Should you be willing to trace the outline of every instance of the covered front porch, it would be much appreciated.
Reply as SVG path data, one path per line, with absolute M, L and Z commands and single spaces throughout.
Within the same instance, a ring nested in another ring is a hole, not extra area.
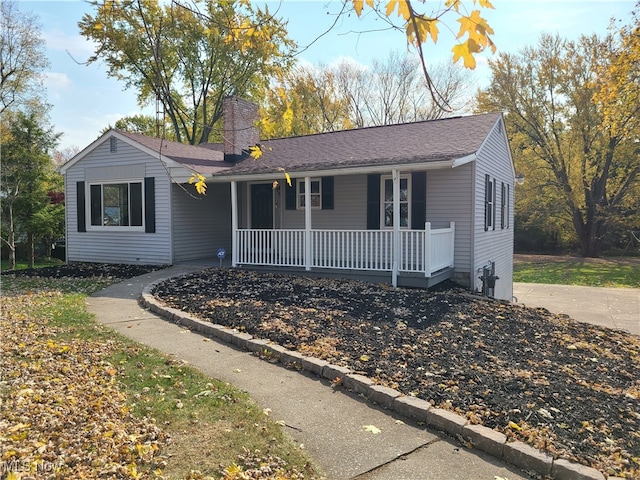
M 239 210 L 238 185 L 236 181 L 231 181 L 232 245 L 232 267 L 262 267 L 270 269 L 281 269 L 347 276 L 390 279 L 393 285 L 430 286 L 451 277 L 454 261 L 455 224 L 449 221 L 447 226 L 440 220 L 437 226 L 446 228 L 433 228 L 431 221 L 426 223 L 422 212 L 422 228 L 412 228 L 407 222 L 407 212 L 400 209 L 407 208 L 407 176 L 394 169 L 389 176 L 389 195 L 385 213 L 383 204 L 382 216 L 389 215 L 390 228 L 364 229 L 326 228 L 328 225 L 313 226 L 312 218 L 317 200 L 311 197 L 318 189 L 313 185 L 314 177 L 307 176 L 293 180 L 299 182 L 299 203 L 304 211 L 304 228 L 287 228 L 274 222 L 265 228 L 254 220 L 239 227 Z M 248 211 L 254 208 L 249 199 L 241 205 Z M 252 191 L 246 185 L 247 199 Z
M 422 277 L 428 279 L 436 277 L 441 281 L 444 273 L 453 269 L 455 224 L 451 223 L 449 228 L 433 229 L 428 221 L 424 230 L 401 230 L 394 235 L 394 231 L 346 230 L 310 230 L 236 229 L 233 234 L 232 266 L 252 266 L 285 267 L 316 271 L 337 270 L 368 273 L 377 272 L 389 272 L 392 276 L 392 284 L 397 287 L 399 275 L 408 274 L 415 278 Z

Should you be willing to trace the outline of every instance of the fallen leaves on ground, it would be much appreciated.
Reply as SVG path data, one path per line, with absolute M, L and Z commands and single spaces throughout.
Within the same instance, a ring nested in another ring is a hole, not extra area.
M 118 388 L 118 367 L 105 360 L 114 350 L 114 343 L 82 340 L 64 341 L 58 339 L 59 329 L 49 324 L 54 311 L 49 311 L 47 316 L 35 316 L 33 312 L 44 312 L 53 297 L 63 295 L 58 292 L 36 291 L 19 295 L 3 296 L 1 327 L 4 337 L 0 347 L 1 365 L 2 412 L 0 423 L 1 464 L 6 471 L 32 475 L 38 478 L 154 478 L 160 475 L 164 460 L 156 454 L 164 436 L 152 419 L 134 417 L 129 411 L 125 396 Z
M 76 302 L 84 303 L 85 296 L 118 281 L 153 271 L 158 267 L 76 263 L 70 265 L 16 271 L 3 280 L 0 325 L 3 338 L 0 349 L 0 477 L 8 480 L 31 479 L 106 478 L 161 479 L 168 460 L 162 454 L 170 440 L 152 418 L 135 416 L 129 409 L 135 410 L 119 382 L 123 373 L 119 365 L 109 361 L 121 347 L 114 341 L 87 340 L 75 327 L 57 327 L 52 320 L 82 309 Z M 299 480 L 307 477 L 276 455 L 244 450 L 231 467 L 221 466 L 218 474 L 227 479 Z M 186 480 L 212 479 L 195 469 L 185 476 Z M 211 395 L 211 390 L 203 390 L 194 397 Z M 180 412 L 183 403 L 177 399 L 174 407 Z
M 226 325 L 371 377 L 374 381 L 466 416 L 472 423 L 488 426 L 558 457 L 589 465 L 608 474 L 636 478 L 640 475 L 640 340 L 630 334 L 578 322 L 541 310 L 473 296 L 449 284 L 431 291 L 400 289 L 354 281 L 309 278 L 238 270 L 213 269 L 161 283 L 153 293 L 164 303 L 213 322 Z
M 363 428 L 365 431 L 371 433 L 375 435 L 381 433 L 381 430 L 377 427 L 373 425 L 367 425 L 363 426 Z

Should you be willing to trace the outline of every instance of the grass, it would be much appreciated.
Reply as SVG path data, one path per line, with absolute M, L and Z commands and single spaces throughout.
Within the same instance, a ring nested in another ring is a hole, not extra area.
M 36 260 L 34 264 L 34 268 L 37 268 L 51 266 L 60 265 L 64 263 L 63 261 L 53 258 L 47 258 L 45 259 L 40 259 Z M 15 269 L 16 270 L 28 269 L 28 261 L 18 261 L 17 259 Z M 6 260 L 2 260 L 0 263 L 0 270 L 4 271 L 9 269 L 9 262 Z
M 45 292 L 53 290 L 64 294 L 48 296 L 48 301 L 35 303 L 31 313 L 36 320 L 46 313 L 52 326 L 59 330 L 55 339 L 56 343 L 97 342 L 114 347 L 108 360 L 118 371 L 118 388 L 127 395 L 130 410 L 138 418 L 151 417 L 172 440 L 161 447 L 159 454 L 167 460 L 162 470 L 162 478 L 222 478 L 221 467 L 225 467 L 229 479 L 248 469 L 269 467 L 274 475 L 259 478 L 273 478 L 294 479 L 299 472 L 307 479 L 320 476 L 302 450 L 285 435 L 280 425 L 273 420 L 243 392 L 229 384 L 211 378 L 178 360 L 130 340 L 95 322 L 85 308 L 85 296 L 104 287 L 106 282 L 80 282 L 76 280 L 54 281 L 43 279 L 4 278 L 3 283 L 3 296 L 7 297 L 38 293 L 37 298 L 43 298 Z
M 640 261 L 608 259 L 593 259 L 570 257 L 561 257 L 541 256 L 537 258 L 528 255 L 525 260 L 514 260 L 514 282 L 554 284 L 592 286 L 597 287 L 633 288 L 640 288 Z

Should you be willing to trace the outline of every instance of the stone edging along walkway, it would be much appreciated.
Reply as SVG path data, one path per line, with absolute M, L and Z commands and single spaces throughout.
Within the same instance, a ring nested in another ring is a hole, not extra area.
M 352 372 L 347 368 L 331 364 L 327 361 L 306 356 L 273 343 L 227 327 L 198 319 L 181 310 L 161 305 L 151 293 L 153 287 L 167 279 L 160 279 L 144 287 L 140 300 L 142 306 L 168 320 L 185 327 L 255 353 L 266 353 L 271 358 L 278 359 L 283 366 L 312 373 L 320 377 L 333 381 L 337 379 L 344 387 L 364 396 L 370 401 L 408 418 L 469 442 L 476 448 L 498 459 L 503 460 L 525 471 L 530 471 L 559 480 L 605 480 L 605 476 L 596 469 L 563 459 L 557 459 L 523 442 L 517 441 L 507 442 L 507 437 L 502 433 L 481 425 L 470 424 L 466 418 L 445 409 L 435 408 L 427 401 L 414 397 L 404 395 L 394 389 L 376 384 L 368 377 Z M 613 480 L 619 477 L 607 477 Z

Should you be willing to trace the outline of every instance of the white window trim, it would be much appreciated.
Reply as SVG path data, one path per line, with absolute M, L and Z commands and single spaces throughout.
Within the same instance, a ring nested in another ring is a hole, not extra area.
M 304 193 L 301 193 L 300 185 L 304 186 L 305 182 L 305 178 L 296 179 L 296 210 L 304 210 L 305 208 L 301 203 L 301 197 L 304 198 Z M 322 181 L 321 177 L 310 178 L 310 185 L 314 182 L 318 182 L 319 188 L 319 192 L 316 194 L 311 193 L 310 196 L 316 195 L 319 199 L 319 205 L 315 206 L 311 205 L 312 210 L 322 210 Z
M 113 232 L 145 232 L 145 213 L 146 209 L 145 200 L 145 183 L 143 178 L 128 179 L 101 181 L 93 181 L 85 183 L 85 211 L 86 231 Z M 92 225 L 91 220 L 91 186 L 96 185 L 105 185 L 122 184 L 125 183 L 129 184 L 134 183 L 140 183 L 142 191 L 142 226 L 118 226 Z
M 393 180 L 392 175 L 381 175 L 380 200 L 380 229 L 392 230 L 394 226 L 385 226 L 385 180 Z M 400 181 L 406 178 L 407 182 L 407 200 L 408 209 L 407 227 L 400 226 L 401 230 L 411 230 L 411 204 L 412 206 L 411 174 L 402 174 L 398 176 Z

